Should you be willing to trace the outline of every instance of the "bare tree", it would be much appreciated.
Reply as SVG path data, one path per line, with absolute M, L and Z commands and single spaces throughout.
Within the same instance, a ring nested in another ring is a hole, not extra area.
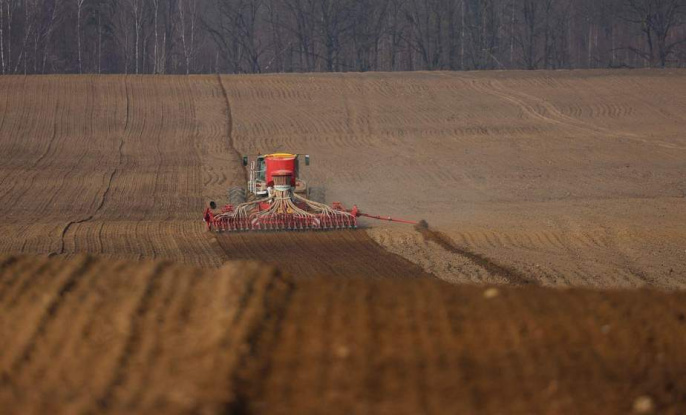
M 639 25 L 645 37 L 645 42 L 647 46 L 647 50 L 637 47 L 628 47 L 635 53 L 650 61 L 651 67 L 658 63 L 661 67 L 665 67 L 669 57 L 674 54 L 676 46 L 683 43 L 686 39 L 669 39 L 674 29 L 684 24 L 684 18 L 686 14 L 686 2 L 682 0 L 626 0 L 627 21 Z
M 499 31 L 500 26 L 497 13 L 498 9 L 498 4 L 497 0 L 468 0 L 466 3 L 465 40 L 466 44 L 464 54 L 467 61 L 463 67 L 478 69 L 492 69 L 497 62 L 500 67 L 499 61 L 495 56 L 497 52 Z
M 142 0 L 130 0 L 131 8 L 133 15 L 135 39 L 135 73 L 138 74 L 140 73 L 140 58 L 141 32 L 143 28 L 143 24 L 145 16 L 144 12 L 144 5 Z
M 42 31 L 43 49 L 43 53 L 41 67 L 41 72 L 44 73 L 46 72 L 46 68 L 50 46 L 52 42 L 52 36 L 55 29 L 58 24 L 58 1 L 51 4 L 48 21 L 44 26 Z
M 4 10 L 5 0 L 0 0 L 0 57 L 2 68 L 2 74 L 5 74 L 6 72 L 5 54 L 4 47 L 5 40 L 4 39 Z
M 12 26 L 13 24 L 14 14 L 19 5 L 19 0 L 3 0 L 4 6 L 4 21 L 5 19 L 7 29 L 5 39 L 6 37 L 6 55 L 4 56 L 3 73 L 12 73 L 12 63 L 13 55 L 12 51 L 13 39 L 13 30 Z M 0 23 L 3 20 L 2 15 L 3 11 L 0 11 Z M 2 4 L 0 4 L 0 8 L 2 8 Z
M 527 69 L 537 69 L 540 59 L 537 54 L 538 50 L 537 43 L 540 33 L 540 17 L 542 14 L 542 1 L 538 0 L 523 0 L 521 3 L 521 11 L 522 23 L 519 35 L 516 40 L 522 50 L 524 63 Z
M 264 51 L 264 45 L 260 38 L 259 27 L 259 17 L 262 10 L 263 0 L 251 0 L 253 1 L 241 2 L 240 10 L 243 11 L 237 16 L 239 40 L 249 65 L 249 72 L 254 73 L 262 73 L 260 59 Z
M 97 56 L 95 59 L 97 62 L 97 70 L 98 74 L 102 73 L 102 56 L 104 32 L 110 32 L 110 26 L 108 23 L 108 17 L 112 14 L 111 3 L 107 0 L 97 0 L 94 5 L 94 11 L 96 16 L 97 34 Z
M 278 72 L 282 72 L 286 70 L 284 57 L 292 46 L 293 41 L 284 36 L 286 34 L 280 6 L 281 2 L 278 0 L 269 0 L 265 2 L 265 7 L 267 15 L 266 18 L 269 25 L 272 53 L 270 60 L 266 63 L 265 70 L 272 70 Z
M 419 54 L 424 64 L 429 69 L 435 69 L 439 67 L 441 62 L 442 47 L 441 38 L 442 20 L 439 0 L 422 0 L 409 3 L 409 8 L 407 12 L 407 17 L 413 30 L 410 44 Z
M 186 74 L 191 73 L 191 68 L 192 60 L 195 54 L 195 45 L 196 27 L 198 20 L 198 0 L 178 0 L 178 10 L 183 53 L 185 61 Z
M 158 39 L 158 28 L 159 12 L 160 0 L 152 0 L 153 10 L 154 41 L 153 64 L 153 73 L 158 74 L 158 62 L 159 64 L 158 47 L 159 42 Z
M 324 47 L 324 57 L 326 70 L 330 72 L 340 70 L 340 55 L 341 51 L 342 37 L 348 28 L 349 23 L 348 18 L 351 13 L 351 5 L 349 1 L 343 0 L 318 0 L 319 26 L 319 30 L 321 41 Z
M 300 62 L 299 66 L 309 72 L 315 71 L 316 57 L 315 46 L 316 38 L 316 24 L 315 20 L 316 12 L 316 0 L 283 0 L 289 13 L 293 24 L 289 26 L 289 30 L 295 35 L 299 49 L 298 55 Z
M 82 35 L 81 30 L 81 21 L 82 11 L 85 0 L 75 0 L 76 4 L 77 23 L 76 27 L 77 35 L 78 62 L 78 67 L 79 73 L 83 73 L 82 58 L 82 43 L 81 39 Z
M 35 7 L 34 2 L 29 0 L 24 0 L 23 3 L 24 21 L 21 28 L 22 32 L 20 48 L 18 56 L 16 60 L 14 69 L 12 73 L 18 73 L 23 62 L 24 74 L 28 73 L 28 54 L 27 49 L 29 38 L 34 30 L 33 28 L 35 21 L 33 18 Z
M 211 71 L 248 72 L 451 69 L 455 70 L 509 68 L 579 68 L 641 66 L 684 66 L 686 62 L 686 0 L 215 0 L 0 0 L 0 74 L 61 72 L 190 73 Z
M 406 25 L 404 17 L 405 2 L 408 0 L 390 0 L 388 8 L 387 26 L 389 57 L 388 69 L 392 71 L 397 70 L 399 63 L 399 56 L 401 52 L 401 46 L 405 39 L 405 29 Z

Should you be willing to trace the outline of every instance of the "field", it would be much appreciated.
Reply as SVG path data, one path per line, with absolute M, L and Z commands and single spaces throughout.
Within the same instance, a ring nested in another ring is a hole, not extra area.
M 219 266 L 226 260 L 247 254 L 224 251 L 198 224 L 201 210 L 209 200 L 225 201 L 227 187 L 245 180 L 238 154 L 281 150 L 311 153 L 314 162 L 304 178 L 327 189 L 327 200 L 356 204 L 365 212 L 426 220 L 461 247 L 525 273 L 542 285 L 560 286 L 685 288 L 686 284 L 686 198 L 686 118 L 685 73 L 652 71 L 518 72 L 239 76 L 233 77 L 120 77 L 3 77 L 0 81 L 0 216 L 0 252 L 67 255 L 92 252 L 118 258 L 145 259 L 165 258 L 196 266 Z M 370 238 L 444 279 L 459 282 L 503 282 L 463 256 L 447 252 L 406 227 L 367 222 Z
M 0 256 L 0 341 L 0 406 L 12 413 L 124 413 L 160 410 L 171 413 L 351 413 L 502 413 L 502 407 L 526 413 L 629 413 L 644 394 L 659 413 L 686 412 L 685 298 L 686 278 L 686 84 L 686 71 L 619 71 L 502 72 L 156 77 L 112 76 L 0 77 Z M 363 212 L 427 221 L 430 229 L 362 220 L 362 230 L 318 233 L 214 235 L 206 232 L 200 214 L 210 200 L 225 202 L 227 187 L 246 181 L 240 155 L 275 151 L 302 152 L 313 156 L 303 179 L 326 188 L 326 200 L 358 205 Z
M 680 414 L 686 410 L 686 354 L 686 294 L 651 291 L 605 292 L 502 287 L 494 292 L 477 286 L 453 285 L 432 278 L 295 278 L 281 275 L 275 269 L 251 263 L 233 263 L 218 270 L 204 270 L 162 262 L 131 263 L 78 256 L 70 260 L 0 257 L 2 273 L 0 328 L 0 404 L 5 414 L 56 413 L 371 413 L 394 414 L 439 413 L 510 413 L 573 414 L 584 413 L 627 414 L 645 397 L 660 414 Z
M 358 204 L 363 211 L 426 220 L 461 246 L 526 273 L 545 286 L 633 287 L 646 285 L 684 289 L 686 269 L 686 174 L 685 108 L 686 75 L 682 72 L 625 71 L 599 72 L 549 72 L 443 73 L 286 76 L 229 78 L 225 80 L 234 118 L 233 137 L 241 153 L 274 148 L 310 152 L 313 156 L 310 178 L 326 186 L 328 199 Z M 401 227 L 381 228 L 373 223 L 372 237 L 388 248 L 426 266 L 433 273 L 450 281 L 491 282 L 494 276 L 474 271 L 460 256 L 448 255 L 433 245 L 426 246 L 415 232 Z

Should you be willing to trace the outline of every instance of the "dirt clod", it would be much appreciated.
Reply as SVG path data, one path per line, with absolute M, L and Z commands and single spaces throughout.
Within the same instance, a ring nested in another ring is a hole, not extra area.
M 488 288 L 488 289 L 484 291 L 484 298 L 488 299 L 492 299 L 498 297 L 500 293 L 498 289 L 496 288 Z
M 654 402 L 652 398 L 648 396 L 640 396 L 634 401 L 633 408 L 634 413 L 639 414 L 653 414 L 655 407 Z

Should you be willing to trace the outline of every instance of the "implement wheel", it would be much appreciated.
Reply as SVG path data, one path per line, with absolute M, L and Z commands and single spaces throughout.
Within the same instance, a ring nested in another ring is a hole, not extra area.
M 234 206 L 237 206 L 246 202 L 246 189 L 242 187 L 238 186 L 231 186 L 228 191 L 228 203 Z

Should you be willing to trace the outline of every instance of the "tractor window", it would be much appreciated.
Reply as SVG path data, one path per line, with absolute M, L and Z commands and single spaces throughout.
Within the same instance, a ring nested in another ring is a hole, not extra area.
M 262 181 L 266 180 L 266 164 L 264 158 L 259 158 L 257 159 L 256 170 L 256 179 Z

